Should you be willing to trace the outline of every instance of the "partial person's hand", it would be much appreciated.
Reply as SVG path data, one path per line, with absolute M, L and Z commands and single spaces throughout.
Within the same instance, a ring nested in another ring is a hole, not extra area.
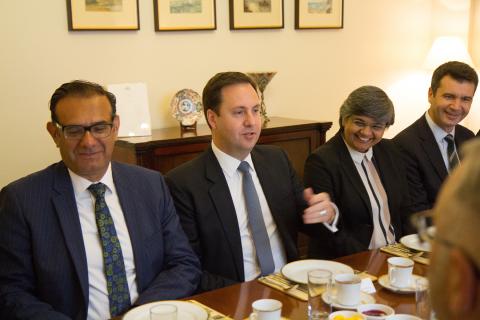
M 308 204 L 308 208 L 304 209 L 303 219 L 303 223 L 308 224 L 321 223 L 326 222 L 330 224 L 332 223 L 335 217 L 335 210 L 333 206 L 328 193 L 323 192 L 318 194 L 314 194 L 312 188 L 308 188 L 304 190 L 304 198 Z

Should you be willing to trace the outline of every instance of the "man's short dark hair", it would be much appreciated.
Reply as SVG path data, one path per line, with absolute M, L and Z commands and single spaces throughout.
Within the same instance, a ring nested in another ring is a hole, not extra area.
M 70 82 L 62 84 L 59 88 L 56 89 L 51 98 L 50 101 L 51 121 L 59 123 L 56 114 L 56 107 L 59 101 L 67 97 L 82 97 L 86 98 L 97 95 L 102 96 L 106 96 L 110 103 L 112 111 L 112 120 L 116 114 L 116 99 L 114 95 L 106 90 L 100 85 L 95 83 L 82 80 L 75 80 Z
M 205 117 L 207 117 L 207 111 L 210 109 L 218 115 L 219 115 L 219 108 L 222 102 L 222 96 L 221 92 L 223 88 L 227 86 L 236 84 L 247 83 L 251 85 L 257 91 L 257 86 L 254 80 L 247 75 L 243 73 L 239 72 L 221 72 L 223 73 L 218 73 L 209 80 L 206 85 L 203 91 L 202 98 L 203 105 Z M 208 118 L 207 121 L 208 124 Z
M 458 82 L 462 82 L 466 81 L 474 84 L 474 93 L 476 89 L 478 84 L 478 76 L 475 70 L 467 64 L 461 62 L 455 61 L 451 61 L 443 64 L 438 67 L 433 73 L 431 81 L 431 89 L 434 96 L 439 87 L 442 79 L 443 78 L 448 75 Z

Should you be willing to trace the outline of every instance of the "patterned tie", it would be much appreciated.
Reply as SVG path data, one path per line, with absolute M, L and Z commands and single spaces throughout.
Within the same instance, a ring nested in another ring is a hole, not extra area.
M 447 148 L 447 152 L 449 168 L 448 167 L 450 173 L 457 165 L 458 165 L 459 161 L 458 155 L 455 148 L 455 144 L 453 136 L 451 134 L 447 134 L 444 138 L 448 144 Z
M 106 187 L 103 183 L 97 183 L 89 186 L 88 189 L 95 198 L 95 216 L 102 246 L 104 265 L 104 270 L 107 282 L 107 287 L 110 309 L 110 313 L 112 317 L 122 314 L 130 307 L 130 298 L 122 252 L 115 228 L 114 223 L 104 198 Z
M 270 274 L 274 272 L 275 267 L 272 252 L 268 235 L 264 221 L 259 200 L 249 169 L 249 165 L 247 161 L 242 161 L 238 168 L 243 174 L 243 189 L 248 215 L 250 228 L 252 233 L 253 241 L 255 246 L 257 258 L 260 266 L 262 276 Z

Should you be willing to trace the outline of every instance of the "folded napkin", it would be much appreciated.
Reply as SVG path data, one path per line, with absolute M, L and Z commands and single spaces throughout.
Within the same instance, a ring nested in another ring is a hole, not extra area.
M 233 319 L 209 307 L 195 300 L 188 300 L 188 302 L 195 304 L 201 307 L 207 311 L 208 315 L 208 320 L 233 320 Z
M 308 290 L 306 284 L 298 284 L 287 279 L 280 273 L 275 273 L 277 274 L 272 274 L 259 278 L 258 281 L 263 284 L 285 293 L 286 294 L 298 299 L 302 301 L 308 301 Z
M 380 248 L 381 251 L 397 256 L 409 258 L 417 262 L 422 264 L 429 265 L 429 262 L 428 253 L 420 251 L 416 251 L 408 248 L 402 244 L 400 243 L 394 243 L 396 244 L 391 244 L 384 247 Z

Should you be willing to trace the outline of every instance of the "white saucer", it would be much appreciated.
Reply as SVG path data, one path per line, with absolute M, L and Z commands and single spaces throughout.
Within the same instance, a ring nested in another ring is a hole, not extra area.
M 417 275 L 412 275 L 412 277 L 411 282 L 409 286 L 400 288 L 392 285 L 389 280 L 388 274 L 384 275 L 383 275 L 378 278 L 378 283 L 383 287 L 393 292 L 400 293 L 404 294 L 415 293 L 415 282 L 417 279 L 424 278 L 424 277 Z
M 343 309 L 356 310 L 357 307 L 362 304 L 371 304 L 375 303 L 375 298 L 371 295 L 367 294 L 363 292 L 360 292 L 360 303 L 355 305 L 344 305 L 339 303 L 334 300 L 330 302 L 330 297 L 326 291 L 322 295 L 322 300 L 327 304 L 331 303 L 332 307 L 339 309 Z

